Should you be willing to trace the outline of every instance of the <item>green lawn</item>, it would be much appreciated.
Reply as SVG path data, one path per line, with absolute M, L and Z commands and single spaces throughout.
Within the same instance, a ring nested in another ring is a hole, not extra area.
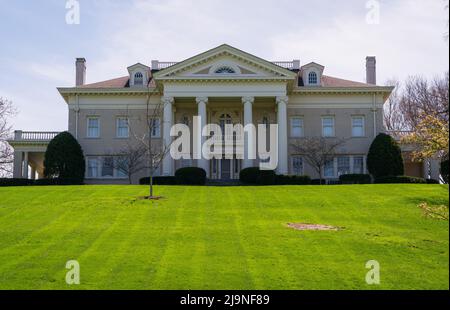
M 163 200 L 153 202 L 137 199 L 148 192 L 145 186 L 93 186 L 0 188 L 0 289 L 449 289 L 449 222 L 424 217 L 417 205 L 422 202 L 448 205 L 448 185 L 356 185 L 350 186 L 215 187 L 156 187 L 156 192 L 164 196 Z M 66 262 L 73 259 L 79 260 L 81 268 L 81 285 L 69 287 L 65 282 Z M 339 231 L 299 231 L 285 227 L 288 222 L 314 223 L 345 227 Z M 373 259 L 381 264 L 381 283 L 378 287 L 365 284 L 366 262 Z

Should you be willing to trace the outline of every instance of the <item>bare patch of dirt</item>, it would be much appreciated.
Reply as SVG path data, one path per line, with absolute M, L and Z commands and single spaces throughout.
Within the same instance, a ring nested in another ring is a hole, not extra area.
M 292 228 L 298 230 L 312 230 L 317 231 L 317 230 L 321 231 L 328 230 L 336 231 L 341 229 L 342 228 L 327 225 L 317 224 L 297 223 L 289 223 L 286 225 L 290 228 Z

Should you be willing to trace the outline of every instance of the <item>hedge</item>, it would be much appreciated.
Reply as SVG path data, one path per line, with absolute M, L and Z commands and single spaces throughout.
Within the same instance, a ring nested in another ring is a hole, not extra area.
M 156 185 L 176 185 L 177 183 L 175 176 L 154 176 L 153 179 L 153 184 Z M 139 184 L 144 185 L 149 185 L 150 183 L 150 177 L 144 177 L 139 180 Z
M 184 167 L 186 168 L 182 168 L 178 169 L 175 173 L 175 176 L 177 184 L 182 185 L 205 185 L 206 181 L 206 172 L 204 169 L 196 167 Z
M 308 176 L 287 175 L 286 175 L 277 175 L 276 178 L 276 184 L 279 185 L 310 185 L 311 183 L 311 178 Z
M 0 187 L 5 186 L 33 186 L 56 185 L 82 185 L 83 183 L 78 179 L 62 178 L 44 179 L 30 180 L 32 179 L 10 178 L 0 178 Z
M 339 177 L 340 182 L 343 184 L 368 184 L 372 183 L 372 180 L 370 175 L 368 174 L 344 174 Z
M 34 181 L 29 179 L 17 178 L 0 178 L 0 187 L 13 186 L 26 186 L 33 185 Z
M 39 186 L 43 186 L 62 185 L 84 185 L 83 181 L 77 178 L 49 178 L 45 179 L 39 179 L 35 180 L 33 185 Z
M 257 179 L 260 171 L 259 167 L 250 167 L 241 170 L 239 176 L 240 181 L 244 183 L 251 184 L 255 184 L 257 183 Z
M 311 185 L 324 185 L 326 184 L 326 180 L 324 179 L 312 179 L 311 181 Z
M 428 182 L 423 178 L 414 177 L 408 176 L 387 176 L 385 177 L 380 177 L 375 179 L 374 183 L 379 184 L 386 184 L 390 183 L 395 184 L 395 183 L 416 184 L 425 184 Z

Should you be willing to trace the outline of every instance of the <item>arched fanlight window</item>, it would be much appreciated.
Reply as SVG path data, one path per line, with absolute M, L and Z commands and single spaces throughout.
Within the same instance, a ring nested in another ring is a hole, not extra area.
M 134 79 L 134 85 L 143 85 L 143 74 L 141 72 L 137 72 L 136 74 L 135 72 Z
M 308 74 L 308 83 L 311 84 L 317 84 L 318 80 L 317 75 L 317 73 L 313 71 Z
M 223 66 L 219 68 L 214 72 L 217 74 L 232 74 L 236 73 L 234 69 L 230 67 L 226 66 Z

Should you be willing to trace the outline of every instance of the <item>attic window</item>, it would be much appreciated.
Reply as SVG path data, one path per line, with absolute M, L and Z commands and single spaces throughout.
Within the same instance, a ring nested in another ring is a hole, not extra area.
M 226 66 L 224 66 L 219 68 L 214 72 L 217 74 L 234 74 L 236 73 L 234 69 L 230 67 Z
M 310 72 L 308 75 L 308 84 L 317 84 L 318 81 L 317 74 L 316 72 Z
M 143 74 L 141 72 L 137 72 L 136 74 L 135 72 L 134 79 L 134 85 L 143 85 Z

